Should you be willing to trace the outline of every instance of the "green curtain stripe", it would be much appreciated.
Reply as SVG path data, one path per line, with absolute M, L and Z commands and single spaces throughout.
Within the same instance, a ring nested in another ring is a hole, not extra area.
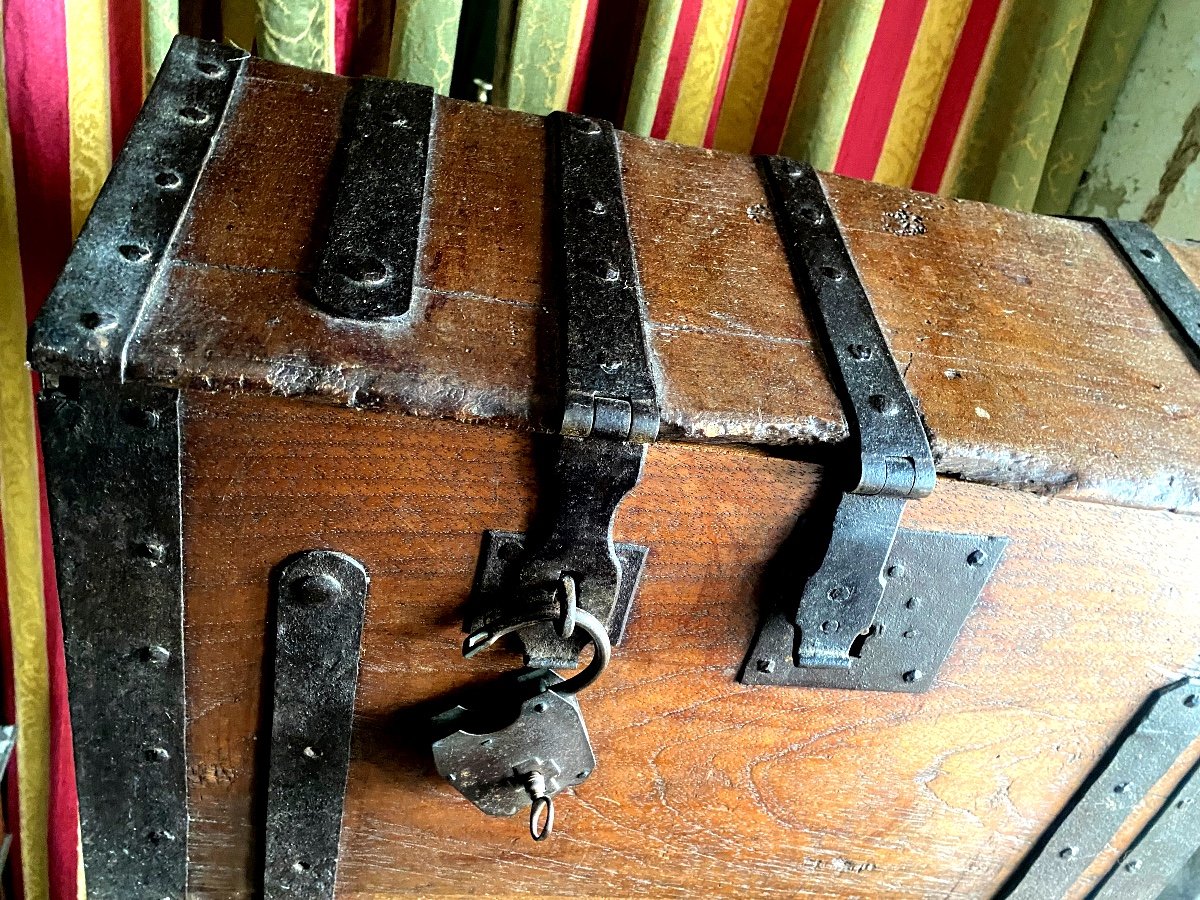
M 170 47 L 172 41 L 179 30 L 179 0 L 143 0 L 143 47 L 145 86 L 147 91 Z
M 987 201 L 1019 210 L 1031 210 L 1034 203 L 1093 0 L 1013 0 L 991 71 L 985 73 L 984 95 L 968 128 L 963 154 L 949 191 L 952 196 Z
M 648 7 L 628 97 L 623 129 L 636 134 L 648 135 L 652 127 L 682 4 L 682 0 L 650 0 Z
M 389 76 L 395 79 L 427 85 L 443 95 L 449 93 L 453 71 L 456 46 L 462 10 L 462 0 L 397 0 L 393 26 Z
M 570 91 L 580 39 L 585 0 L 518 0 L 507 71 L 498 77 L 496 103 L 510 108 L 540 115 L 565 107 Z
M 296 66 L 323 71 L 333 71 L 334 62 L 333 33 L 333 0 L 259 0 L 256 41 L 258 54 L 267 59 Z
M 852 105 L 876 31 L 884 0 L 824 0 L 816 20 L 809 49 L 781 145 L 781 154 L 797 159 L 807 160 L 820 170 L 833 170 Z M 804 53 L 804 47 L 781 47 L 779 53 Z
M 1104 122 L 1114 106 L 1156 0 L 1095 0 L 1063 104 L 1063 109 L 1048 154 L 1034 208 L 1036 212 L 1058 215 L 1067 211 L 1084 169 L 1097 147 Z

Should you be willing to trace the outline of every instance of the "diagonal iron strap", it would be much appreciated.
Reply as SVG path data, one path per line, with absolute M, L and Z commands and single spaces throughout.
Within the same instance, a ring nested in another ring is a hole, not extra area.
M 369 578 L 363 566 L 350 556 L 327 550 L 314 550 L 292 556 L 278 573 L 275 588 L 276 627 L 272 723 L 268 784 L 264 900 L 333 900 L 338 851 L 349 762 L 352 723 L 359 668 L 361 637 Z
M 372 321 L 406 314 L 411 303 L 427 170 L 428 148 L 434 108 L 433 90 L 425 86 L 367 77 L 354 82 L 343 109 L 343 134 L 334 166 L 336 183 L 329 228 L 317 273 L 316 296 L 320 307 L 340 317 Z
M 831 538 L 819 568 L 806 582 L 794 616 L 800 635 L 795 655 L 798 666 L 847 668 L 852 665 L 851 646 L 873 623 L 884 589 L 883 573 L 906 500 L 926 496 L 932 491 L 936 478 L 929 442 L 913 399 L 908 392 L 865 292 L 816 172 L 810 165 L 777 156 L 758 159 L 797 287 L 808 304 L 858 447 L 857 470 L 852 474 L 836 510 Z
M 1134 808 L 1170 768 L 1180 754 L 1200 735 L 1200 679 L 1185 678 L 1153 693 L 1051 827 L 1036 844 L 997 896 L 1022 900 L 1053 900 L 1064 896 L 1116 833 Z
M 1082 220 L 1095 224 L 1119 252 L 1148 295 L 1177 328 L 1183 341 L 1193 352 L 1192 360 L 1200 366 L 1200 291 L 1184 272 L 1150 227 L 1141 222 L 1109 218 L 1086 218 Z

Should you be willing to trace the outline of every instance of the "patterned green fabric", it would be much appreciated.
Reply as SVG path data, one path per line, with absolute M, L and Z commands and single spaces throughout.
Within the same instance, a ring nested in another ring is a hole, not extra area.
M 572 83 L 586 5 L 585 0 L 519 0 L 517 7 L 506 72 L 498 75 L 495 102 L 499 105 L 540 115 L 565 108 Z
M 648 135 L 653 125 L 664 75 L 667 68 L 676 24 L 681 10 L 682 0 L 650 0 L 642 32 L 644 37 L 633 75 L 628 98 L 623 128 L 635 134 Z
M 397 0 L 392 35 L 392 45 L 389 72 L 390 78 L 427 85 L 444 95 L 449 93 L 453 71 L 457 39 L 463 4 L 461 0 Z
M 1020 210 L 1032 210 L 1093 0 L 1013 0 L 996 52 L 995 63 L 984 86 L 982 98 L 969 125 L 960 166 L 948 191 L 953 196 L 982 200 Z
M 143 50 L 146 88 L 147 91 L 169 49 L 172 41 L 179 30 L 179 0 L 143 0 L 144 20 Z
M 262 57 L 279 62 L 316 70 L 334 71 L 333 0 L 260 0 L 257 24 L 257 52 Z
M 1114 106 L 1156 0 L 1096 0 L 1086 29 L 1045 166 L 1034 209 L 1039 212 L 1058 215 L 1066 212 L 1084 169 L 1096 149 L 1104 122 Z

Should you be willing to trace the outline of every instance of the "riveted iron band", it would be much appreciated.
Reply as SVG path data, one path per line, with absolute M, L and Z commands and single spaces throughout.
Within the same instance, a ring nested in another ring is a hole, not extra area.
M 152 298 L 156 277 L 170 249 L 227 110 L 246 55 L 241 49 L 178 35 L 165 58 L 146 101 L 57 282 L 30 333 L 30 359 L 36 369 L 78 376 L 120 376 L 124 368 L 127 344 L 133 339 L 140 311 Z

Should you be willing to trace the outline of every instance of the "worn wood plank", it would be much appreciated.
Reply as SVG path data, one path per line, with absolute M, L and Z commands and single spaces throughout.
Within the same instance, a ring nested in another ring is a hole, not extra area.
M 620 509 L 616 537 L 653 548 L 626 640 L 605 678 L 581 697 L 600 765 L 585 786 L 560 798 L 558 834 L 543 846 L 530 843 L 521 821 L 486 819 L 437 778 L 414 724 L 449 691 L 517 661 L 495 651 L 468 662 L 459 656 L 461 612 L 484 528 L 524 529 L 532 513 L 536 486 L 530 455 L 540 440 L 524 433 L 270 399 L 188 394 L 184 432 L 192 887 L 198 897 L 246 896 L 259 825 L 253 800 L 261 731 L 260 691 L 269 570 L 293 551 L 326 546 L 361 558 L 372 575 L 340 872 L 339 897 L 459 894 L 662 896 L 982 896 L 990 893 L 1071 793 L 1148 692 L 1193 669 L 1200 640 L 1200 588 L 1187 563 L 1200 555 L 1200 521 L 1193 517 L 1083 503 L 942 480 L 932 498 L 908 505 L 906 526 L 1009 535 L 1012 544 L 930 694 L 914 696 L 740 686 L 734 676 L 751 639 L 766 567 L 810 502 L 820 471 L 810 464 L 740 448 L 664 444 L 651 447 L 643 481 Z
M 531 428 L 553 428 L 556 329 L 544 197 L 545 135 L 539 118 L 451 100 L 438 100 L 425 222 L 413 309 L 404 322 L 367 325 L 335 321 L 309 306 L 313 260 L 324 225 L 329 165 L 337 140 L 346 80 L 252 60 L 184 224 L 175 256 L 128 352 L 128 375 L 209 389 L 232 386 L 353 406 L 392 406 L 420 415 Z M 979 482 L 1148 508 L 1200 511 L 1200 376 L 1107 245 L 1090 227 L 829 176 L 826 182 L 854 258 L 899 362 L 926 415 L 941 473 Z M 846 424 L 800 306 L 752 159 L 621 136 L 630 221 L 643 283 L 651 345 L 662 381 L 663 439 L 798 446 L 814 453 L 846 439 Z M 1176 246 L 1180 259 L 1195 274 L 1200 251 Z

